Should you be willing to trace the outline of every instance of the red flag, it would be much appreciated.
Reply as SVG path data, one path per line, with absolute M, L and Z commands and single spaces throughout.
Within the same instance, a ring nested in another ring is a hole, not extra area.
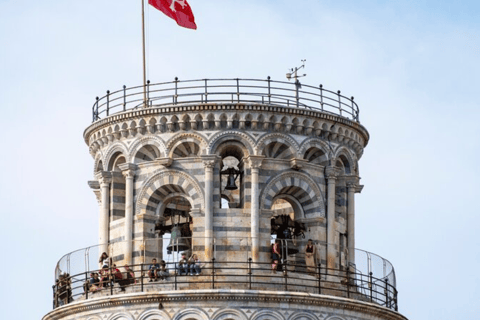
M 195 29 L 197 28 L 194 20 L 194 16 L 190 6 L 186 0 L 149 0 L 149 4 L 161 11 L 169 17 L 175 20 L 177 24 L 183 27 L 191 29 Z

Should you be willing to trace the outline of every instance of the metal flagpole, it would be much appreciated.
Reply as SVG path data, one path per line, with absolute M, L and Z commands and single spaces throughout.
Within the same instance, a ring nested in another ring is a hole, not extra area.
M 143 84 L 144 108 L 148 106 L 147 102 L 146 85 L 146 63 L 145 44 L 145 33 L 144 4 L 144 0 L 142 0 L 142 38 L 143 58 Z

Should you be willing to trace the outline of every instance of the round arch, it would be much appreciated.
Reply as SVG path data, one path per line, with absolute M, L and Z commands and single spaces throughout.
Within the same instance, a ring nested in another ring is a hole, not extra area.
M 335 151 L 334 153 L 334 157 L 332 163 L 334 163 L 338 160 L 342 161 L 345 167 L 348 167 L 348 172 L 346 169 L 346 174 L 350 174 L 356 171 L 355 166 L 354 168 L 355 163 L 354 159 L 350 152 L 347 148 L 343 146 L 339 146 Z M 344 162 L 348 162 L 347 164 Z
M 270 210 L 274 200 L 274 198 L 282 194 L 287 194 L 297 199 L 302 207 L 305 216 L 318 214 L 322 217 L 325 217 L 324 197 L 319 187 L 312 178 L 305 174 L 300 172 L 287 172 L 285 173 L 281 173 L 270 180 L 260 194 L 260 208 Z
M 228 319 L 239 320 L 247 320 L 248 318 L 245 313 L 244 313 L 240 310 L 239 310 L 228 308 L 229 309 L 225 309 L 217 310 L 211 317 L 212 320 L 224 320 Z
M 94 174 L 100 171 L 104 171 L 105 170 L 102 159 L 103 159 L 103 155 L 101 152 L 97 152 L 97 154 L 94 161 Z
M 121 313 L 115 313 L 111 315 L 111 316 L 106 319 L 108 320 L 134 320 L 134 319 L 130 314 L 123 312 L 119 312 Z
M 253 320 L 285 320 L 283 316 L 278 312 L 273 310 L 260 310 L 252 315 L 250 319 Z
M 189 308 L 182 310 L 175 314 L 175 316 L 171 319 L 174 320 L 188 320 L 192 319 L 197 320 L 209 320 L 209 318 L 207 314 L 202 310 L 194 308 Z
M 118 153 L 120 153 L 125 157 L 125 161 L 130 164 L 130 159 L 128 149 L 124 143 L 120 142 L 116 142 L 116 143 L 110 146 L 105 153 L 103 160 L 104 167 L 109 165 L 113 157 Z
M 151 309 L 153 310 L 148 310 L 142 313 L 138 318 L 138 320 L 169 320 L 171 319 L 169 315 L 165 312 L 161 310 Z
M 145 182 L 139 193 L 136 203 L 136 207 L 135 214 L 145 213 L 147 210 L 148 203 L 153 194 L 163 185 L 175 185 L 179 187 L 181 191 L 191 198 L 193 208 L 202 208 L 204 196 L 203 192 L 195 178 L 184 172 L 176 170 L 170 170 L 162 169 L 153 173 L 151 177 Z
M 210 140 L 210 142 L 207 148 L 207 154 L 211 155 L 215 154 L 219 146 L 224 142 L 231 140 L 238 142 L 245 147 L 244 148 L 248 153 L 243 155 L 245 156 L 254 154 L 254 147 L 255 143 L 253 138 L 249 135 L 245 133 L 237 131 L 223 131 L 215 134 Z
M 129 151 L 129 157 L 130 159 L 134 159 L 138 151 L 143 147 L 148 145 L 152 145 L 156 147 L 160 153 L 160 156 L 165 156 L 166 152 L 166 148 L 164 142 L 161 138 L 154 136 L 148 136 L 144 137 L 141 137 L 143 138 L 137 140 L 130 146 Z
M 290 147 L 291 152 L 294 158 L 298 158 L 298 153 L 299 147 L 296 141 L 287 134 L 279 133 L 268 133 L 260 137 L 255 147 L 255 155 L 260 155 L 263 150 L 267 146 L 272 143 L 282 143 Z
M 317 148 L 324 152 L 326 156 L 327 161 L 330 148 L 326 142 L 318 138 L 314 137 L 313 138 L 309 138 L 303 141 L 300 146 L 299 151 L 300 156 L 302 156 L 302 158 L 305 158 L 305 154 L 309 149 L 313 148 Z
M 300 312 L 295 312 L 287 319 L 290 320 L 317 320 L 317 318 L 315 315 L 308 313 L 304 311 L 298 311 Z
M 174 136 L 167 142 L 166 147 L 168 156 L 173 158 L 173 154 L 175 150 L 180 144 L 185 143 L 194 143 L 198 145 L 200 149 L 199 155 L 205 154 L 207 150 L 207 139 L 203 136 L 197 133 L 184 132 L 178 134 Z

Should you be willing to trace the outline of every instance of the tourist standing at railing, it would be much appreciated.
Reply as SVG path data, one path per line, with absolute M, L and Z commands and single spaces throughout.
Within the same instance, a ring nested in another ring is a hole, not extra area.
M 272 272 L 275 274 L 279 266 L 279 262 L 282 256 L 280 250 L 280 242 L 279 240 L 275 240 L 275 242 L 272 246 Z
M 105 252 L 103 252 L 100 257 L 99 260 L 99 264 L 102 268 L 106 265 L 108 266 L 110 264 L 110 260 L 108 254 Z
M 156 281 L 158 280 L 158 274 L 160 267 L 159 263 L 158 265 L 156 258 L 152 259 L 152 263 L 149 267 L 149 269 L 148 274 L 150 279 L 149 282 Z
M 100 290 L 100 280 L 98 274 L 98 273 L 93 272 L 91 273 L 90 274 L 90 278 L 86 284 L 85 292 L 87 290 L 92 293 L 96 292 L 96 291 Z
M 197 254 L 191 254 L 193 255 L 189 258 L 188 262 L 190 270 L 190 275 L 200 275 L 201 271 L 201 268 L 204 266 L 198 258 Z
M 305 259 L 307 267 L 307 272 L 310 274 L 315 274 L 316 266 L 316 254 L 317 250 L 315 245 L 313 243 L 312 239 L 309 239 L 305 248 Z
M 106 287 L 109 285 L 110 281 L 109 282 L 110 277 L 109 276 L 110 272 L 108 266 L 109 265 L 105 265 L 99 270 L 100 276 L 100 286 L 102 287 Z

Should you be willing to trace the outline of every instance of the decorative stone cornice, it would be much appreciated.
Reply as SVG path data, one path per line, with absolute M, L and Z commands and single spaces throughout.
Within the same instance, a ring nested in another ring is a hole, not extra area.
M 101 202 L 101 196 L 100 185 L 98 181 L 94 180 L 90 181 L 88 181 L 88 184 L 89 186 L 93 191 L 95 195 L 97 201 L 100 206 Z
M 207 290 L 166 291 L 158 292 L 126 294 L 75 302 L 58 308 L 45 315 L 42 320 L 60 320 L 72 315 L 78 316 L 84 313 L 100 310 L 104 312 L 110 312 L 114 309 L 145 305 L 157 306 L 161 304 L 175 304 L 200 302 L 209 306 L 216 307 L 247 303 L 255 303 L 254 309 L 270 309 L 286 304 L 293 309 L 311 306 L 327 308 L 332 311 L 339 310 L 342 314 L 346 311 L 357 313 L 360 318 L 375 318 L 389 320 L 408 320 L 404 316 L 397 312 L 373 303 L 332 296 L 297 292 L 277 291 L 213 289 Z

